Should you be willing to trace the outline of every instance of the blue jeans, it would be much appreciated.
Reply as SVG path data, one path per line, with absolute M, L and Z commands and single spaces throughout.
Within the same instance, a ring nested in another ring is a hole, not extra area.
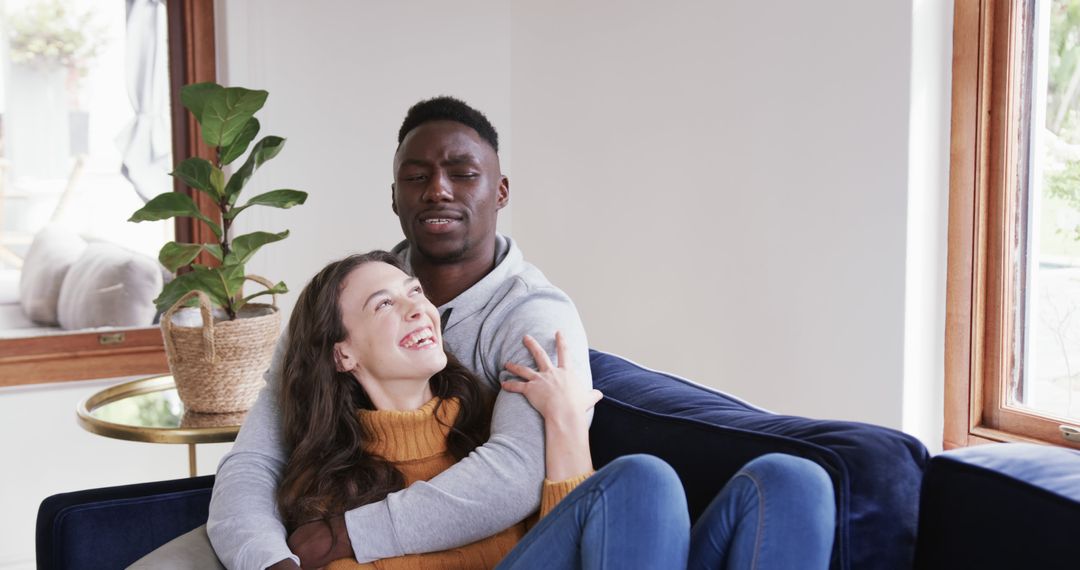
M 829 567 L 835 528 L 835 503 L 833 485 L 823 468 L 808 460 L 785 454 L 767 454 L 748 462 L 728 482 L 694 525 L 691 535 L 688 569 L 825 569 Z
M 499 565 L 498 569 L 526 570 L 534 568 L 634 569 L 701 568 L 828 568 L 834 528 L 834 508 L 831 482 L 820 467 L 809 461 L 781 454 L 770 454 L 751 461 L 721 490 L 691 531 L 684 491 L 674 470 L 660 459 L 645 455 L 625 456 L 612 461 L 563 499 L 558 506 L 524 537 Z

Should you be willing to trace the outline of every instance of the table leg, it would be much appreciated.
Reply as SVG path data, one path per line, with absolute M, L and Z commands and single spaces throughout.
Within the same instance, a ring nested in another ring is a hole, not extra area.
M 197 465 L 195 445 L 194 443 L 188 443 L 188 449 L 189 469 L 190 477 L 197 477 Z

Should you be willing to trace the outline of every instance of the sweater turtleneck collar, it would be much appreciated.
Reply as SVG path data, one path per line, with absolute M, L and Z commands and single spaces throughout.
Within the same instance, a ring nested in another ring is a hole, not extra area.
M 445 400 L 435 397 L 416 410 L 405 411 L 387 410 L 358 410 L 358 418 L 368 437 L 364 444 L 364 450 L 371 454 L 380 456 L 391 462 L 398 462 L 422 459 L 443 453 L 447 450 L 447 436 L 459 411 L 459 402 L 454 398 Z

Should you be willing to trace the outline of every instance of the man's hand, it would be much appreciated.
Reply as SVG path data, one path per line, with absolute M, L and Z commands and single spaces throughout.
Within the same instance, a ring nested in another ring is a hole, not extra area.
M 310 522 L 299 527 L 289 536 L 287 543 L 291 551 L 300 558 L 302 568 L 320 568 L 335 560 L 354 557 L 351 543 L 348 536 L 344 516 L 340 515 L 329 519 Z

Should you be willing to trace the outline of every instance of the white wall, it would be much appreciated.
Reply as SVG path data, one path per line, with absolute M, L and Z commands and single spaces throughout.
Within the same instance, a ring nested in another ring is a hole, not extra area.
M 722 388 L 776 411 L 901 426 L 905 346 L 905 274 L 908 230 L 910 115 L 912 91 L 912 6 L 910 2 L 649 2 L 620 2 L 621 8 L 563 1 L 514 5 L 512 36 L 516 210 L 513 230 L 529 257 L 578 302 L 593 345 Z M 926 95 L 948 105 L 948 86 Z
M 905 308 L 905 339 L 902 429 L 918 437 L 934 452 L 942 450 L 944 403 L 944 349 L 949 159 L 952 26 L 953 3 L 934 0 L 914 0 L 913 5 L 913 31 L 911 103 L 909 134 L 908 209 Z

